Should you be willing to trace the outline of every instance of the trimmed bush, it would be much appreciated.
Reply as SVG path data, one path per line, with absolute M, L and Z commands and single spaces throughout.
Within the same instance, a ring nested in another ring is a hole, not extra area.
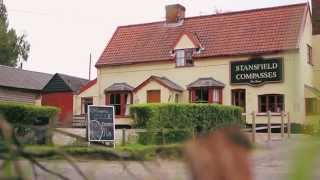
M 39 106 L 23 104 L 15 103 L 0 103 L 0 114 L 2 114 L 7 121 L 12 124 L 27 125 L 45 125 L 49 123 L 48 120 L 54 117 L 59 113 L 59 109 L 58 108 L 50 107 Z
M 50 125 L 50 119 L 54 118 L 59 112 L 59 109 L 52 107 L 46 107 L 31 105 L 15 103 L 0 103 L 0 115 L 2 116 L 13 126 L 15 138 L 22 144 L 44 144 L 51 143 L 51 137 L 50 128 L 45 125 Z M 1 140 L 1 131 L 0 133 L 0 142 Z
M 242 125 L 245 123 L 242 119 L 241 112 L 242 114 L 241 108 L 230 106 L 207 104 L 142 104 L 130 106 L 130 114 L 134 121 L 134 127 L 146 129 L 149 131 L 140 135 L 139 142 L 145 144 L 161 144 L 159 136 L 165 136 L 166 142 L 175 143 L 192 136 L 193 131 L 199 133 L 206 133 L 215 129 L 232 125 Z M 160 130 L 162 129 L 171 129 L 167 132 L 153 132 L 156 130 Z

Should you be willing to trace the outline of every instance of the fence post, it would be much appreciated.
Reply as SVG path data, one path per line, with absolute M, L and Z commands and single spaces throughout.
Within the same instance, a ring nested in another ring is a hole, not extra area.
M 45 133 L 46 135 L 46 140 L 45 138 L 46 144 L 51 144 L 49 145 L 53 144 L 53 130 L 55 127 L 54 128 L 54 124 L 57 120 L 57 117 L 52 117 L 54 118 L 50 118 L 47 126 L 47 132 Z
M 124 127 L 122 130 L 122 146 L 125 146 L 126 144 L 126 130 Z
M 287 129 L 287 133 L 289 139 L 291 135 L 291 118 L 289 113 L 289 111 L 287 117 L 288 115 Z
M 281 137 L 283 140 L 284 136 L 284 120 L 285 112 L 283 111 L 281 111 Z
M 271 111 L 269 111 L 267 112 L 268 120 L 268 141 L 272 140 L 271 139 Z
M 256 119 L 256 114 L 254 110 L 252 113 L 252 142 L 255 143 L 256 141 L 256 137 L 255 139 L 256 133 L 256 121 L 255 117 Z
M 86 138 L 88 142 L 87 141 L 87 145 L 90 146 L 91 142 L 90 144 L 89 137 L 89 127 L 90 129 L 89 124 L 88 114 L 85 114 L 86 128 Z

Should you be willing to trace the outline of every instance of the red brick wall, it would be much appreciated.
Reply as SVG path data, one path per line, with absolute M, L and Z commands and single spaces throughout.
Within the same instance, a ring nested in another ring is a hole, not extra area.
M 42 105 L 58 107 L 61 111 L 59 115 L 59 123 L 66 125 L 70 124 L 72 123 L 73 111 L 73 92 L 57 92 L 55 93 L 50 93 L 42 94 Z

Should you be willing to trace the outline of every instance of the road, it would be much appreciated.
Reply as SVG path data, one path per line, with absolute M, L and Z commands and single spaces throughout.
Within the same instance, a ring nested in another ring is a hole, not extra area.
M 188 169 L 182 161 L 172 161 L 160 160 L 152 162 L 133 162 L 133 161 L 122 163 L 121 162 L 92 160 L 77 161 L 78 165 L 90 179 L 105 180 L 105 179 L 118 180 L 134 179 L 149 180 L 155 179 L 171 180 L 179 180 L 190 179 Z M 303 138 L 300 138 L 300 142 L 298 139 L 280 141 L 282 140 L 274 140 L 268 143 L 266 142 L 260 143 L 260 148 L 252 152 L 250 159 L 252 163 L 252 167 L 254 179 L 259 180 L 278 180 L 287 179 L 289 168 L 295 152 L 297 148 L 306 143 Z M 63 161 L 46 161 L 42 163 L 51 169 L 55 170 L 72 179 L 81 179 L 79 175 L 74 170 L 70 165 Z M 38 179 L 44 180 L 53 179 L 57 179 L 38 169 Z M 315 179 L 320 179 L 320 172 L 317 172 Z

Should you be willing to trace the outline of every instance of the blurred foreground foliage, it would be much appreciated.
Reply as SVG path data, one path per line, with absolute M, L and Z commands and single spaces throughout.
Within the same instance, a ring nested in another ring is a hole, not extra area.
M 312 135 L 306 138 L 305 138 L 299 142 L 299 146 L 296 152 L 293 152 L 293 158 L 291 163 L 289 175 L 288 180 L 313 180 L 318 167 L 317 166 L 318 163 L 316 162 L 320 160 L 320 115 L 318 114 L 308 118 L 308 122 L 304 125 L 294 124 L 292 129 L 293 133 L 300 133 Z

